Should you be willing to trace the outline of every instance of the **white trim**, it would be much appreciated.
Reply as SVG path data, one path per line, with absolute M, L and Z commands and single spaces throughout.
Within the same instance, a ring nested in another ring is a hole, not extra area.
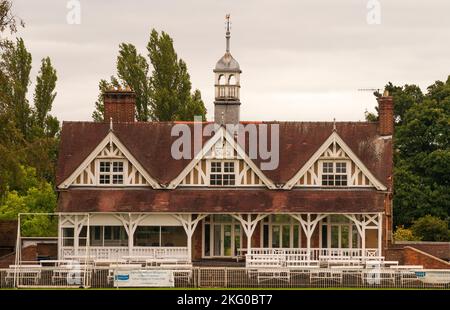
M 207 216 L 207 214 L 198 214 L 196 218 L 194 220 L 191 213 L 189 214 L 172 214 L 173 217 L 180 221 L 180 222 L 185 230 L 187 237 L 188 260 L 190 262 L 192 259 L 192 237 L 199 222 Z
M 246 234 L 247 242 L 247 253 L 250 253 L 251 245 L 251 239 L 256 227 L 261 220 L 265 218 L 269 214 L 257 214 L 255 219 L 252 220 L 252 215 L 248 213 L 247 216 L 247 220 L 245 220 L 243 214 L 231 214 L 232 217 L 236 219 L 240 222 L 245 234 Z
M 134 157 L 126 148 L 111 130 L 106 136 L 89 155 L 73 173 L 60 184 L 58 186 L 59 189 L 66 189 L 73 183 L 80 173 L 82 173 L 88 166 L 106 146 L 110 143 L 114 143 L 117 147 L 122 153 L 131 163 L 150 185 L 155 189 L 161 188 L 157 181 L 150 176 L 146 171 Z M 127 178 L 124 176 L 124 180 Z M 96 167 L 97 170 L 97 164 Z
M 208 215 L 211 217 L 207 223 L 205 217 L 202 221 L 202 246 L 201 255 L 202 259 L 227 258 L 235 258 L 239 257 L 239 252 L 235 251 L 236 245 L 236 237 L 239 237 L 239 243 L 240 241 L 239 249 L 243 249 L 243 230 L 241 225 L 239 221 L 232 217 L 230 222 L 218 221 L 214 221 L 214 215 Z M 231 226 L 231 245 L 230 243 L 231 251 L 231 255 L 224 255 L 225 253 L 224 239 L 225 227 L 226 225 Z M 220 255 L 216 255 L 214 251 L 215 249 L 214 245 L 215 237 L 214 229 L 215 225 L 220 226 L 221 232 L 220 238 L 221 242 Z M 205 252 L 206 239 L 205 237 L 206 229 L 205 225 L 209 225 L 209 232 L 210 236 L 209 241 L 210 254 L 207 256 Z M 236 234 L 236 227 L 239 227 L 239 235 Z
M 195 157 L 183 170 L 176 178 L 171 181 L 167 187 L 169 189 L 173 189 L 177 187 L 182 181 L 186 176 L 186 175 L 192 171 L 197 163 L 202 159 L 206 159 L 205 156 L 208 152 L 216 143 L 220 139 L 224 138 L 233 148 L 237 153 L 261 180 L 269 189 L 276 189 L 276 187 L 272 181 L 265 176 L 262 172 L 253 162 L 247 155 L 245 152 L 227 131 L 224 127 L 221 127 L 214 135 L 211 139 L 208 140 L 201 150 Z M 207 183 L 204 187 L 210 187 L 209 182 L 209 173 L 206 178 Z M 227 160 L 226 156 L 223 160 Z M 215 159 L 209 158 L 207 158 L 213 160 Z M 236 187 L 240 187 L 237 184 Z M 211 187 L 217 187 L 216 185 Z
M 320 159 L 320 157 L 328 148 L 334 142 L 338 144 L 361 171 L 378 190 L 387 190 L 386 186 L 376 179 L 366 166 L 361 162 L 351 149 L 335 131 L 328 137 L 328 138 L 312 156 L 298 172 L 283 186 L 283 189 L 292 189 L 295 185 L 314 163 Z
M 298 221 L 288 214 L 272 214 L 267 217 L 268 221 L 267 222 L 263 220 L 260 223 L 260 248 L 273 248 L 272 243 L 273 245 L 273 226 L 280 226 L 280 246 L 277 248 L 302 248 L 302 233 L 303 229 Z M 282 243 L 282 233 L 283 226 L 287 226 L 290 228 L 289 239 L 289 247 L 285 247 Z M 290 222 L 272 222 L 272 215 L 288 215 Z M 267 226 L 268 230 L 267 247 L 264 246 L 264 240 L 265 242 L 264 233 L 264 226 Z M 295 237 L 294 228 L 298 227 L 297 237 L 298 239 L 298 246 L 294 244 L 294 235 Z

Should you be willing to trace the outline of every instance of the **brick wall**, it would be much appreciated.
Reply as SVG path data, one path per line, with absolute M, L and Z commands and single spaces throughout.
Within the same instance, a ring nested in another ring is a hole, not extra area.
M 134 122 L 135 116 L 135 96 L 134 92 L 128 91 L 111 91 L 105 92 L 104 97 L 104 106 L 105 110 L 104 117 L 104 122 L 109 122 L 111 118 L 113 122 Z
M 38 257 L 54 259 L 58 258 L 57 257 L 57 244 L 38 243 L 36 244 L 30 245 L 22 248 L 21 257 L 22 255 L 22 261 L 31 262 L 37 262 Z M 0 268 L 6 268 L 10 265 L 15 264 L 15 257 L 16 253 L 13 252 L 0 258 Z
M 385 136 L 392 135 L 394 131 L 394 113 L 393 109 L 394 107 L 393 96 L 385 96 L 378 98 L 379 110 L 379 135 Z
M 203 226 L 201 221 L 197 226 L 195 231 L 194 232 L 192 242 L 192 259 L 195 260 L 200 260 L 202 255 L 202 234 Z
M 437 257 L 446 261 L 450 261 L 450 242 L 418 242 L 408 241 L 398 242 L 398 241 L 392 246 L 397 247 L 402 247 L 409 246 L 417 249 Z
M 22 249 L 22 261 L 29 261 L 29 262 L 33 261 L 37 261 L 37 247 L 36 245 L 32 245 Z M 15 257 L 16 253 L 14 252 L 2 257 L 0 260 L 0 268 L 8 268 L 10 264 L 11 265 L 15 265 Z
M 425 268 L 434 269 L 450 269 L 450 263 L 436 257 L 423 251 L 417 249 L 410 246 L 406 246 L 404 247 L 390 248 L 385 251 L 386 260 L 390 260 L 399 261 L 399 264 L 406 265 L 421 265 Z
M 450 263 L 449 263 L 427 253 L 419 250 L 410 246 L 406 246 L 403 250 L 403 256 L 404 264 L 409 265 L 422 265 L 426 268 L 439 269 L 450 269 Z

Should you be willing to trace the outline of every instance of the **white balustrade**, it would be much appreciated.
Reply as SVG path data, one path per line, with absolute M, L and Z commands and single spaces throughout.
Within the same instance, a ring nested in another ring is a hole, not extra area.
M 379 256 L 378 249 L 371 249 L 373 248 L 363 250 L 359 248 L 352 249 L 348 248 L 311 248 L 310 251 L 311 255 L 309 259 L 318 260 L 320 256 L 352 257 L 370 257 Z M 251 248 L 249 254 L 271 254 L 284 254 L 293 255 L 295 254 L 303 256 L 304 254 L 308 254 L 307 248 Z
M 112 260 L 121 259 L 125 257 L 135 257 L 153 259 L 163 259 L 165 258 L 170 259 L 187 260 L 189 256 L 187 247 L 133 247 L 131 253 L 127 247 L 79 247 L 76 254 L 74 247 L 63 247 L 61 251 L 61 255 L 60 259 L 80 258 L 87 257 L 94 259 L 110 259 Z

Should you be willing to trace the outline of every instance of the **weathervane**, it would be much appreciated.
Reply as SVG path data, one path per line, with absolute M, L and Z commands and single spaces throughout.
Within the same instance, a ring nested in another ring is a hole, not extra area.
M 230 24 L 231 26 L 230 19 L 230 14 L 226 14 L 226 18 L 225 16 L 226 22 L 226 52 L 229 53 L 230 51 L 230 36 L 231 38 L 230 31 Z

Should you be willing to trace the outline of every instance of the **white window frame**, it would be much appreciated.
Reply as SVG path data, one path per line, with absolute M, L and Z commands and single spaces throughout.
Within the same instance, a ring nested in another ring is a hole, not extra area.
M 207 185 L 210 187 L 234 187 L 238 185 L 238 161 L 236 160 L 217 160 L 213 159 L 207 161 Z M 211 182 L 211 175 L 214 174 L 218 174 L 222 176 L 222 185 L 212 185 Z M 223 176 L 225 175 L 234 175 L 234 184 L 232 185 L 223 185 Z M 221 163 L 221 171 L 220 173 L 216 172 L 212 172 L 212 163 L 218 162 Z M 225 165 L 225 163 L 233 163 L 234 167 L 234 172 L 230 173 L 231 172 L 226 172 L 224 171 Z
M 299 222 L 290 216 L 289 222 L 272 222 L 272 216 L 268 216 L 260 222 L 260 247 L 264 249 L 264 226 L 267 225 L 268 227 L 268 248 L 272 248 L 273 234 L 273 226 L 280 226 L 280 247 L 278 248 L 283 248 L 282 231 L 282 226 L 286 226 L 289 225 L 290 229 L 290 241 L 289 247 L 283 247 L 286 248 L 293 248 L 297 249 L 297 247 L 294 247 L 294 226 L 298 226 L 298 248 L 302 248 L 302 228 Z
M 202 220 L 202 252 L 201 250 L 202 259 L 227 258 L 236 258 L 239 253 L 235 253 L 235 241 L 236 237 L 235 230 L 235 226 L 239 224 L 240 230 L 239 229 L 240 244 L 240 248 L 243 248 L 243 230 L 242 226 L 239 221 L 232 217 L 231 222 L 227 221 L 214 221 L 214 214 L 210 214 L 208 222 L 206 218 Z M 231 256 L 224 256 L 224 235 L 225 231 L 223 227 L 225 225 L 231 225 Z M 221 225 L 221 244 L 220 255 L 214 255 L 214 225 Z M 206 225 L 209 225 L 210 232 L 209 233 L 210 238 L 209 243 L 210 251 L 210 255 L 208 256 L 205 255 L 205 233 Z M 230 215 L 228 214 L 219 214 L 222 215 Z
M 319 161 L 319 186 L 326 187 L 349 187 L 350 179 L 351 161 L 347 160 L 337 159 L 324 159 Z M 336 185 L 336 176 L 339 175 L 346 175 L 346 179 L 347 183 L 346 185 Z M 323 185 L 323 175 L 333 175 L 333 185 Z M 323 167 L 324 163 L 332 163 L 333 165 L 333 172 L 331 173 L 324 173 L 323 171 Z M 345 173 L 337 173 L 336 170 L 337 163 L 345 163 L 346 171 Z
M 127 161 L 123 159 L 111 159 L 101 158 L 96 160 L 95 168 L 96 170 L 96 184 L 99 186 L 111 187 L 116 186 L 122 186 L 127 185 L 127 181 L 128 169 Z M 110 164 L 110 170 L 108 173 L 104 172 L 100 172 L 101 161 L 102 162 L 109 162 Z M 114 162 L 121 162 L 123 165 L 123 171 L 118 173 L 119 172 L 113 172 L 113 168 Z M 115 184 L 113 183 L 113 179 L 114 175 L 122 175 L 123 177 L 123 182 L 119 184 Z M 100 183 L 100 175 L 109 175 L 110 177 L 110 182 L 106 184 L 107 183 Z
M 349 220 L 349 222 L 343 223 L 335 222 L 331 222 L 331 217 L 328 215 L 326 223 L 322 220 L 320 221 L 319 238 L 319 248 L 323 248 L 322 236 L 323 234 L 323 226 L 327 226 L 327 249 L 336 249 L 331 247 L 331 226 L 338 226 L 338 248 L 342 248 L 342 226 L 348 226 L 348 241 L 349 245 L 348 249 L 352 249 L 356 248 L 357 249 L 361 248 L 361 239 L 356 227 L 353 221 Z M 353 230 L 356 230 L 357 242 L 356 247 L 353 247 Z

